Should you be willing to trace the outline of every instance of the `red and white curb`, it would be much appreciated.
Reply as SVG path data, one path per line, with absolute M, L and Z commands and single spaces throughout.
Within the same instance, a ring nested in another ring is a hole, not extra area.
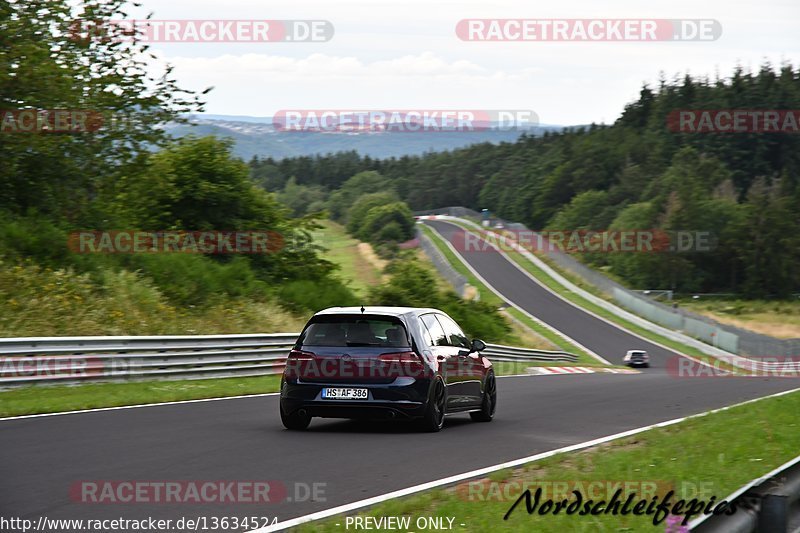
M 525 372 L 536 375 L 572 374 L 614 373 L 617 374 L 636 374 L 641 373 L 637 370 L 617 368 L 587 367 L 567 366 L 549 366 L 545 367 L 528 367 Z

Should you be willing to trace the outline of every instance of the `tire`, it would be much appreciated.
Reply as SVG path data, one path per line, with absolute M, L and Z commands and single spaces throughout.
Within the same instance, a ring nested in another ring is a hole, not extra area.
M 447 402 L 447 393 L 446 388 L 442 380 L 437 380 L 435 384 L 432 386 L 430 395 L 423 418 L 420 422 L 420 426 L 423 431 L 430 432 L 437 432 L 441 430 L 443 426 Z
M 286 429 L 293 430 L 305 430 L 309 425 L 311 420 L 311 416 L 302 416 L 297 412 L 290 414 L 285 414 L 282 408 L 280 408 L 280 412 L 281 420 Z
M 478 422 L 491 422 L 495 413 L 497 401 L 496 379 L 493 373 L 489 373 L 486 379 L 486 381 L 482 405 L 480 411 L 473 412 L 469 413 L 472 420 Z

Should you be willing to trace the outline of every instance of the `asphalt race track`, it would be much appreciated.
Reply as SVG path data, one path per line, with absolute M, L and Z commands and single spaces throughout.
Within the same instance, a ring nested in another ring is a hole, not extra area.
M 625 350 L 642 346 L 650 352 L 655 367 L 638 374 L 586 374 L 500 378 L 497 418 L 490 424 L 472 423 L 467 415 L 449 416 L 441 433 L 421 435 L 404 423 L 368 423 L 315 419 L 307 432 L 286 432 L 279 421 L 277 395 L 0 421 L 0 510 L 4 516 L 31 518 L 155 518 L 259 516 L 284 520 L 417 484 L 576 443 L 798 387 L 800 380 L 785 378 L 676 378 L 665 370 L 666 360 L 677 355 L 635 338 L 567 304 L 535 284 L 496 252 L 469 252 L 463 256 L 490 283 L 522 307 L 613 362 L 618 362 Z M 269 480 L 286 487 L 290 501 L 271 504 L 88 504 L 72 500 L 69 488 L 82 481 Z M 428 223 L 447 237 L 458 228 L 440 221 Z M 310 501 L 305 487 L 318 483 L 320 501 Z

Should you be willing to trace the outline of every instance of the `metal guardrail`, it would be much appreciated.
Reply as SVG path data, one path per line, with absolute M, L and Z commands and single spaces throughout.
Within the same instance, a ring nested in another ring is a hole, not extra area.
M 467 278 L 460 274 L 455 270 L 447 259 L 439 250 L 429 237 L 419 230 L 417 230 L 417 237 L 419 240 L 419 246 L 431 261 L 438 272 L 443 277 L 453 286 L 459 296 L 464 297 L 468 282 Z
M 274 334 L 178 336 L 18 338 L 0 340 L 0 386 L 51 382 L 122 381 L 141 379 L 190 379 L 220 377 L 269 375 L 282 372 L 286 355 L 297 338 L 297 333 Z
M 489 358 L 493 361 L 508 362 L 543 361 L 556 361 L 575 362 L 579 359 L 577 355 L 565 352 L 559 351 L 536 350 L 495 344 L 487 344 L 487 348 L 481 353 Z
M 736 503 L 736 511 L 731 515 L 706 515 L 689 523 L 690 531 L 704 533 L 747 533 L 758 532 L 781 533 L 800 530 L 800 455 L 765 476 L 752 481 L 729 496 L 726 501 Z
M 192 379 L 257 376 L 281 374 L 288 353 L 300 333 L 279 333 L 274 334 L 171 336 L 136 336 L 21 338 L 0 339 L 0 386 L 30 385 L 48 383 L 68 384 L 95 381 L 132 381 L 152 379 Z M 495 361 L 512 362 L 537 361 L 576 361 L 578 356 L 572 354 L 490 344 L 483 353 Z

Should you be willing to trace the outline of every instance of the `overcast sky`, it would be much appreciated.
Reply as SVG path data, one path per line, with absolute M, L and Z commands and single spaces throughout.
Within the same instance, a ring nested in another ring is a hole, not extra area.
M 642 83 L 656 83 L 662 70 L 668 78 L 684 73 L 728 76 L 736 64 L 756 68 L 764 61 L 800 63 L 800 0 L 668 0 L 624 0 L 601 3 L 594 0 L 561 0 L 547 3 L 524 0 L 495 0 L 480 2 L 464 0 L 300 0 L 278 1 L 250 0 L 143 0 L 143 10 L 154 12 L 154 19 L 323 19 L 332 22 L 336 33 L 330 41 L 318 43 L 159 43 L 151 45 L 162 58 L 176 66 L 176 77 L 186 89 L 216 88 L 207 97 L 207 113 L 266 116 L 283 109 L 532 109 L 544 124 L 613 123 L 625 104 L 636 98 Z M 470 18 L 582 19 L 619 18 L 715 19 L 722 24 L 722 37 L 710 42 L 465 42 L 454 33 L 457 21 Z

